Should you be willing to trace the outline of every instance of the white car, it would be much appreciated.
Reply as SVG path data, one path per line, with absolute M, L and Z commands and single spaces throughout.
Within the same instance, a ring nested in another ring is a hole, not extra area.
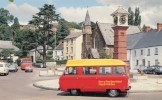
M 7 64 L 3 62 L 0 62 L 0 75 L 8 75 L 9 74 L 9 70 Z

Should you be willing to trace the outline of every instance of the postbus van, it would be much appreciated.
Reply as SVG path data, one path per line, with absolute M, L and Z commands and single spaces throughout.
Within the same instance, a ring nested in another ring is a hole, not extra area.
M 32 58 L 22 58 L 21 61 L 21 70 L 25 70 L 25 67 L 28 66 L 32 66 Z
M 70 92 L 71 95 L 80 95 L 80 93 L 87 92 L 105 92 L 108 96 L 112 97 L 116 97 L 117 96 L 121 93 L 125 95 L 126 96 L 127 95 L 127 91 L 131 88 L 129 85 L 129 75 L 127 71 L 127 68 L 126 63 L 120 60 L 114 59 L 84 59 L 80 60 L 68 60 L 66 66 L 66 68 L 63 74 L 64 75 L 61 75 L 59 79 L 59 83 L 60 89 L 61 91 Z

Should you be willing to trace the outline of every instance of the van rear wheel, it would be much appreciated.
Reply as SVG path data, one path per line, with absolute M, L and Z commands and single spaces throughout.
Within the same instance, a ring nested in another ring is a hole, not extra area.
M 115 89 L 112 89 L 108 91 L 108 96 L 113 97 L 117 97 L 119 95 L 119 91 Z
M 70 89 L 70 95 L 77 96 L 81 93 L 80 92 L 78 89 Z

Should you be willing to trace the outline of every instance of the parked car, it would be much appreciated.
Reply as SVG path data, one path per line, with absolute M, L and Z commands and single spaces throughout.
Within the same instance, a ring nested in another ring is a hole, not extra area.
M 2 62 L 0 62 L 0 75 L 8 75 L 9 74 L 9 70 L 6 63 Z
M 33 67 L 31 66 L 26 66 L 25 68 L 25 72 L 33 72 Z
M 143 66 L 139 67 L 138 66 L 137 70 L 139 73 L 144 72 L 145 69 L 147 69 L 147 67 Z
M 17 72 L 18 70 L 18 66 L 17 68 L 18 65 L 13 63 L 8 66 L 10 72 Z
M 156 66 L 154 73 L 157 74 L 162 74 L 162 66 L 158 66 L 157 68 Z
M 149 74 L 153 74 L 155 70 L 156 67 L 154 66 L 148 66 L 150 67 L 146 67 L 143 71 L 144 73 Z

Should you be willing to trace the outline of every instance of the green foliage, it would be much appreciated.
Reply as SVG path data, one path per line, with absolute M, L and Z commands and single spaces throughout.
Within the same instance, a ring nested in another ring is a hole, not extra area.
M 140 12 L 139 8 L 135 8 L 135 14 L 131 9 L 131 7 L 129 7 L 128 10 L 129 13 L 128 18 L 128 24 L 131 25 L 140 26 L 141 24 L 141 19 Z
M 5 59 L 7 59 L 7 57 L 10 57 L 12 53 L 13 55 L 14 51 L 11 49 L 4 49 L 0 52 L 0 56 L 4 58 Z
M 55 62 L 59 65 L 62 64 L 66 64 L 67 60 L 59 60 Z
M 108 59 L 112 58 L 111 55 L 107 55 L 106 51 L 104 50 L 100 50 L 99 53 L 101 59 Z
M 59 21 L 59 25 L 58 25 L 56 34 L 57 36 L 57 41 L 61 39 L 64 39 L 69 33 L 68 25 L 67 21 L 63 20 L 65 19 L 60 19 Z
M 12 22 L 14 17 L 12 17 L 14 16 L 10 14 L 9 11 L 3 8 L 0 8 L 0 24 L 3 24 L 8 25 L 8 23 Z
M 145 27 L 146 29 L 145 23 L 142 28 L 142 31 L 145 32 Z
M 43 61 L 46 62 L 47 57 L 46 53 L 47 47 L 46 49 L 46 45 L 49 45 L 49 38 L 52 42 L 53 41 L 51 33 L 52 33 L 51 30 L 52 26 L 51 28 L 53 22 L 56 21 L 60 20 L 59 19 L 59 14 L 56 14 L 56 10 L 54 6 L 55 5 L 46 4 L 45 3 L 43 7 L 39 9 L 40 11 L 35 15 L 33 15 L 33 19 L 28 23 L 33 24 L 38 27 L 38 30 L 36 30 L 38 34 L 36 39 L 37 41 L 34 45 L 37 43 L 37 47 L 39 45 L 43 46 L 43 52 L 40 54 L 43 55 Z M 46 67 L 45 65 L 44 67 Z
M 36 63 L 43 63 L 43 59 L 38 59 L 37 58 Z
M 14 2 L 14 0 L 9 0 L 9 2 Z
M 15 17 L 13 25 L 11 25 L 11 29 L 15 31 L 19 29 L 20 29 L 20 25 L 17 17 Z

